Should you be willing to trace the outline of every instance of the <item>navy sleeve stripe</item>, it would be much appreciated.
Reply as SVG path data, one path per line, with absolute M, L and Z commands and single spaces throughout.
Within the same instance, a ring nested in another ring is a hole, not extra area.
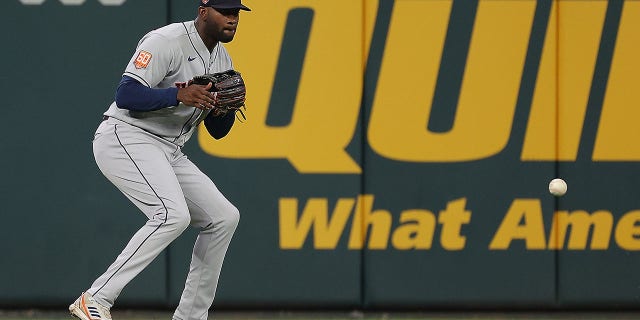
M 141 77 L 133 73 L 129 72 L 125 72 L 123 76 L 127 76 L 135 79 L 139 82 L 143 84 L 148 87 L 151 87 L 147 81 Z

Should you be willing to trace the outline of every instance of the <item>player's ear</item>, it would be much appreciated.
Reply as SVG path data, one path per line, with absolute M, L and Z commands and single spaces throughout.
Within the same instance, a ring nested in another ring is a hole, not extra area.
M 207 15 L 207 8 L 205 7 L 200 6 L 198 9 L 198 17 L 201 19 L 205 19 Z

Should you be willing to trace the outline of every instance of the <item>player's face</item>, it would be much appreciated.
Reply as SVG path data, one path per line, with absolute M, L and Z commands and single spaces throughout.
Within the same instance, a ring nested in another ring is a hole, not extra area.
M 208 19 L 206 19 L 206 31 L 208 35 L 223 43 L 226 43 L 232 41 L 235 35 L 239 20 L 239 9 L 215 9 L 208 6 Z

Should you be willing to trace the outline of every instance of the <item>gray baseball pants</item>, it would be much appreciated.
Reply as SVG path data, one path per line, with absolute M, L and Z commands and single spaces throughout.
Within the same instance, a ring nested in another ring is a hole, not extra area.
M 102 173 L 131 201 L 147 216 L 148 220 L 134 235 L 112 265 L 92 285 L 87 291 L 101 304 L 111 307 L 123 288 L 146 267 L 174 240 L 190 225 L 201 230 L 193 248 L 192 258 L 184 290 L 173 318 L 181 320 L 206 319 L 214 298 L 221 269 L 226 252 L 239 220 L 239 211 L 223 195 L 212 181 L 193 164 L 176 145 L 157 136 L 113 118 L 101 122 L 93 142 L 95 160 Z

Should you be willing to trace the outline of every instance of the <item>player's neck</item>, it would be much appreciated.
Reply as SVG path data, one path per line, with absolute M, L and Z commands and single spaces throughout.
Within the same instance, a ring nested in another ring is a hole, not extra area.
M 197 32 L 205 45 L 209 51 L 211 53 L 219 41 L 211 37 L 208 37 L 205 31 L 204 30 L 205 27 L 203 23 L 197 19 L 196 19 L 194 23 L 195 23 L 195 27 L 197 31 Z

